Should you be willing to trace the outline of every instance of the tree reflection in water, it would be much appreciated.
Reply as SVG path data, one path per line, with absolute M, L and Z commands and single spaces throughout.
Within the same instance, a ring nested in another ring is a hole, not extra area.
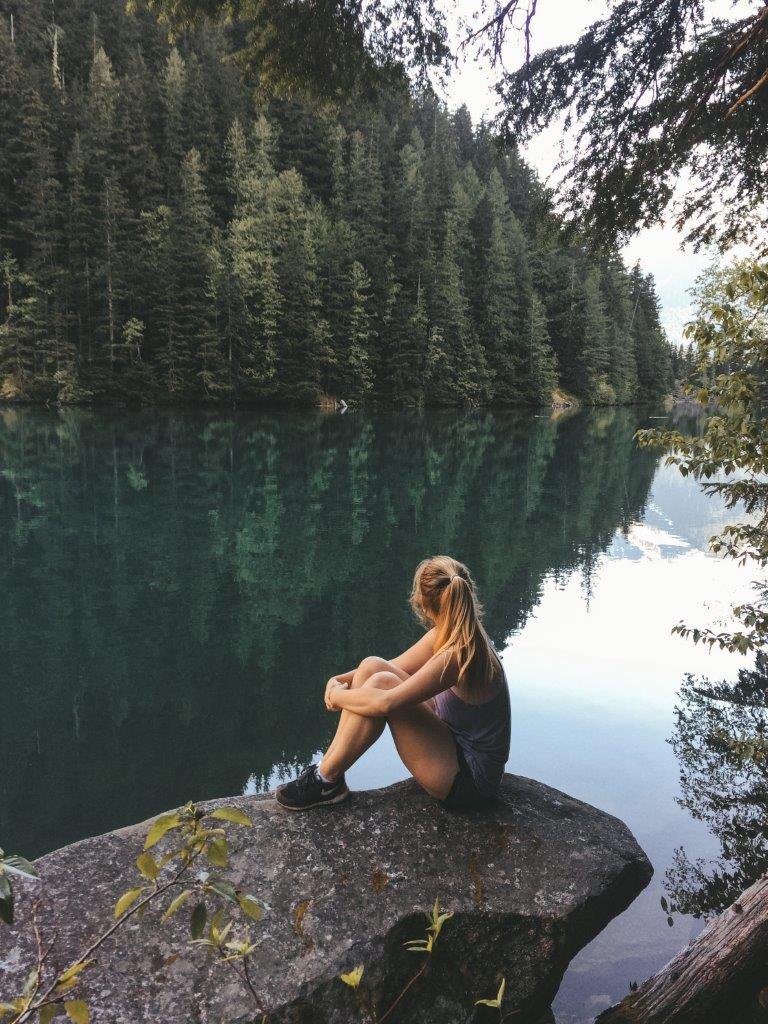
M 691 860 L 683 849 L 678 849 L 667 875 L 667 894 L 676 911 L 706 918 L 721 912 L 768 870 L 768 683 L 768 655 L 760 653 L 752 670 L 740 670 L 737 682 L 718 682 L 687 676 L 681 690 L 674 732 L 670 741 L 680 765 L 681 803 L 696 819 L 705 823 L 720 843 L 721 853 L 715 861 Z
M 489 630 L 499 645 L 526 620 L 539 601 L 543 580 L 588 571 L 617 532 L 642 517 L 659 456 L 634 445 L 638 416 L 633 410 L 599 410 L 556 423 L 545 416 L 433 411 L 326 416 L 309 412 L 179 412 L 4 409 L 0 413 L 0 668 L 3 683 L 0 750 L 0 834 L 3 844 L 31 855 L 195 798 L 236 793 L 248 778 L 265 787 L 274 771 L 293 771 L 328 742 L 335 723 L 319 700 L 324 679 L 368 653 L 391 654 L 419 636 L 406 599 L 414 565 L 427 554 L 447 550 L 471 565 L 481 587 Z

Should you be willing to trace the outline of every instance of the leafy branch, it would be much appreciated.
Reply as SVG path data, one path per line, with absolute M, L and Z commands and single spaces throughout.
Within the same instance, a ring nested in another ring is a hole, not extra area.
M 700 286 L 697 318 L 685 329 L 699 356 L 694 378 L 684 389 L 703 406 L 713 409 L 700 436 L 687 436 L 675 430 L 655 429 L 638 431 L 638 444 L 667 450 L 666 464 L 677 466 L 681 474 L 700 480 L 705 494 L 718 495 L 729 509 L 742 508 L 751 520 L 726 526 L 722 532 L 710 539 L 710 549 L 743 565 L 749 563 L 764 571 L 768 564 L 768 424 L 765 413 L 768 402 L 768 264 L 745 260 L 713 274 Z M 757 599 L 734 606 L 733 612 L 742 629 L 727 631 L 693 628 L 679 622 L 672 631 L 695 641 L 744 654 L 762 649 L 768 642 L 768 583 L 759 578 L 754 585 Z
M 222 963 L 234 971 L 252 998 L 258 1010 L 263 1013 L 263 1004 L 250 974 L 248 959 L 256 948 L 244 919 L 259 922 L 265 909 L 255 897 L 235 888 L 222 872 L 228 868 L 230 852 L 226 833 L 219 821 L 248 827 L 253 823 L 245 812 L 235 807 L 221 807 L 207 813 L 190 802 L 178 810 L 158 817 L 152 824 L 135 864 L 143 883 L 127 890 L 116 900 L 113 923 L 92 940 L 67 969 L 48 978 L 48 961 L 55 941 L 44 944 L 37 921 L 41 899 L 34 902 L 31 915 L 36 949 L 35 963 L 19 995 L 7 1001 L 0 1001 L 0 1021 L 9 1018 L 6 1024 L 25 1024 L 37 1015 L 41 1024 L 47 1024 L 63 1012 L 75 1024 L 88 1024 L 91 1015 L 86 1001 L 69 995 L 81 982 L 83 974 L 95 964 L 94 953 L 134 916 L 143 916 L 149 906 L 176 889 L 181 889 L 166 906 L 161 919 L 167 922 L 193 895 L 198 898 L 190 917 L 191 942 L 211 949 Z M 9 873 L 37 879 L 37 873 L 31 863 L 18 856 L 6 857 L 0 850 L 0 920 L 12 925 L 14 917 L 14 895 Z M 233 920 L 226 921 L 227 904 L 238 907 L 242 918 L 238 931 Z M 166 838 L 175 840 L 159 858 L 152 851 Z M 219 905 L 209 919 L 208 902 L 212 900 Z

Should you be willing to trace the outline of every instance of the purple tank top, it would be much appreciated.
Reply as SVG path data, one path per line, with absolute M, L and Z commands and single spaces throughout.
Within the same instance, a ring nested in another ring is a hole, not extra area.
M 506 677 L 503 668 L 496 692 L 490 699 L 481 704 L 474 705 L 465 702 L 451 687 L 434 696 L 434 707 L 437 716 L 450 727 L 467 763 L 476 785 L 483 795 L 492 796 L 498 791 L 509 755 L 511 736 L 511 709 Z

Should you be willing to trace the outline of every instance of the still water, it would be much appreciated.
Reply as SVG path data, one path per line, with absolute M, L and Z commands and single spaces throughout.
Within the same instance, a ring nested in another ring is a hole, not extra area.
M 656 969 L 701 926 L 693 917 L 679 917 L 670 929 L 658 903 L 676 847 L 706 859 L 719 851 L 705 827 L 677 804 L 679 767 L 669 744 L 676 694 L 686 671 L 733 679 L 742 662 L 669 635 L 679 618 L 706 626 L 723 620 L 732 601 L 747 592 L 748 573 L 707 554 L 706 540 L 730 515 L 652 453 L 635 447 L 632 432 L 646 422 L 627 409 L 584 413 L 565 420 L 497 414 L 220 414 L 56 412 L 14 409 L 0 415 L 0 846 L 30 856 L 147 816 L 189 799 L 263 790 L 312 759 L 335 727 L 320 698 L 326 678 L 373 653 L 391 657 L 418 637 L 406 600 L 413 568 L 425 554 L 448 552 L 471 565 L 481 589 L 490 633 L 504 656 L 514 706 L 511 771 L 536 777 L 619 816 L 627 822 L 657 868 L 651 888 L 574 961 L 555 1004 L 559 1024 L 581 1024 Z M 349 775 L 353 787 L 379 786 L 404 776 L 391 744 L 384 738 Z

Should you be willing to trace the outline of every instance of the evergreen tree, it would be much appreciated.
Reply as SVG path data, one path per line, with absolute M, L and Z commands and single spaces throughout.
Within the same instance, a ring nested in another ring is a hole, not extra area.
M 161 171 L 155 150 L 152 144 L 152 128 L 150 112 L 158 101 L 157 89 L 141 53 L 133 53 L 131 57 L 127 72 L 121 81 L 117 105 L 117 129 L 122 140 L 121 173 L 131 211 L 136 215 L 142 210 L 156 206 L 162 195 Z
M 25 160 L 19 167 L 18 198 L 15 220 L 10 227 L 15 251 L 23 257 L 23 279 L 28 290 L 23 321 L 30 325 L 25 337 L 35 339 L 33 377 L 25 385 L 33 397 L 47 400 L 56 399 L 55 375 L 71 363 L 72 354 L 65 339 L 62 285 L 60 185 L 53 146 L 55 140 L 49 113 L 36 89 L 25 90 L 14 157 Z
M 261 118 L 256 126 L 251 144 L 237 121 L 228 135 L 229 185 L 234 203 L 233 216 L 218 252 L 216 283 L 221 312 L 219 320 L 232 387 L 240 390 L 245 397 L 256 398 L 268 395 L 274 378 L 276 357 L 276 339 L 281 306 L 275 255 L 275 237 L 276 223 L 273 196 L 275 174 L 271 159 L 272 147 L 271 132 L 265 118 Z
M 637 389 L 637 367 L 630 332 L 632 308 L 630 293 L 630 283 L 619 254 L 612 249 L 601 262 L 601 288 L 607 313 L 606 326 L 608 357 L 607 377 L 616 401 L 620 403 L 631 402 L 635 397 Z
M 441 400 L 464 401 L 483 401 L 488 391 L 488 373 L 484 355 L 473 328 L 459 264 L 459 243 L 466 230 L 466 222 L 469 206 L 463 188 L 457 182 L 452 191 L 452 201 L 447 213 L 443 247 L 436 268 L 431 321 L 433 329 L 430 335 L 427 363 L 427 384 L 433 393 L 439 393 Z
M 478 294 L 483 336 L 493 379 L 493 400 L 502 404 L 521 403 L 523 392 L 529 396 L 541 392 L 538 383 L 528 379 L 533 365 L 528 357 L 527 330 L 533 293 L 531 272 L 528 265 L 526 241 L 518 222 L 511 212 L 501 176 L 497 170 L 492 169 L 486 188 L 480 212 L 480 228 L 478 236 L 480 251 L 480 272 Z
M 595 404 L 611 404 L 616 398 L 607 377 L 609 356 L 608 351 L 607 320 L 603 297 L 600 286 L 600 276 L 598 268 L 591 268 L 579 289 L 578 308 L 575 319 L 581 335 L 574 382 L 576 392 Z
M 200 392 L 216 394 L 222 387 L 223 363 L 220 350 L 212 334 L 210 285 L 212 270 L 211 262 L 212 240 L 211 212 L 203 182 L 201 158 L 197 150 L 193 149 L 183 159 L 179 177 L 178 196 L 172 218 L 173 230 L 172 276 L 174 286 L 174 300 L 173 315 L 175 326 L 170 342 L 163 351 L 162 358 L 166 373 L 166 387 L 171 395 L 188 398 Z
M 94 55 L 89 76 L 83 123 L 83 143 L 87 156 L 87 167 L 97 192 L 101 183 L 113 171 L 116 155 L 115 134 L 116 130 L 118 85 L 113 73 L 111 62 L 103 48 L 99 47 Z
M 127 295 L 126 278 L 127 252 L 125 240 L 127 202 L 115 174 L 110 174 L 105 178 L 99 199 L 99 215 L 94 250 L 94 264 L 97 269 L 93 279 L 100 301 L 96 308 L 94 328 L 99 354 L 99 366 L 108 376 L 104 383 L 108 391 L 113 390 L 119 383 L 115 378 L 121 367 L 121 340 L 125 317 L 123 307 Z
M 316 230 L 312 214 L 307 204 L 304 185 L 296 170 L 281 172 L 270 184 L 270 198 L 275 212 L 276 266 L 279 288 L 283 300 L 278 321 L 277 392 L 280 397 L 291 397 L 306 401 L 314 400 L 319 393 L 322 380 L 332 362 L 332 353 L 328 341 L 328 326 L 322 316 L 317 271 Z
M 166 354 L 175 351 L 177 335 L 174 228 L 173 212 L 169 206 L 161 205 L 152 211 L 145 211 L 141 216 L 141 232 L 139 244 L 139 261 L 141 269 L 141 286 L 144 298 L 145 322 L 145 343 L 143 347 L 145 354 L 158 369 L 167 365 Z M 156 386 L 160 384 L 158 372 L 155 381 Z
M 634 345 L 638 382 L 638 397 L 643 401 L 656 401 L 671 387 L 672 379 L 670 351 L 660 319 L 660 308 L 652 278 L 643 274 L 637 263 L 632 271 L 630 296 L 633 308 L 630 330 Z
M 343 322 L 344 347 L 338 354 L 339 367 L 344 369 L 342 373 L 337 373 L 343 393 L 346 385 L 346 393 L 356 395 L 364 395 L 372 388 L 372 381 L 370 365 L 370 350 L 374 333 L 369 310 L 371 280 L 361 263 L 354 259 L 345 274 L 344 289 L 345 306 Z
M 400 170 L 397 220 L 401 227 L 400 237 L 402 241 L 399 253 L 404 285 L 410 295 L 414 295 L 420 289 L 426 287 L 434 272 L 431 233 L 429 227 L 426 193 L 426 151 L 423 139 L 418 129 L 413 129 L 409 140 L 400 152 Z
M 64 218 L 66 245 L 65 267 L 67 286 L 67 298 L 70 311 L 69 330 L 80 366 L 92 362 L 94 355 L 93 343 L 95 283 L 92 276 L 94 257 L 92 249 L 93 238 L 91 208 L 86 181 L 86 162 L 80 132 L 74 136 L 66 168 L 66 197 Z
M 18 216 L 18 196 L 15 184 L 20 175 L 22 155 L 19 151 L 19 143 L 21 136 L 19 101 L 23 93 L 23 74 L 16 47 L 11 41 L 5 17 L 0 20 L 0 122 L 3 126 L 3 143 L 0 147 L 0 251 L 11 244 L 14 237 L 12 226 Z
M 546 310 L 543 303 L 537 294 L 532 292 L 526 334 L 525 372 L 522 376 L 525 382 L 522 386 L 520 396 L 523 401 L 531 405 L 542 405 L 551 402 L 553 393 L 558 384 L 558 373 L 556 357 L 551 347 L 547 326 Z
M 33 283 L 29 276 L 19 271 L 17 262 L 7 252 L 1 261 L 4 314 L 4 319 L 0 326 L 0 399 L 29 399 L 34 397 L 37 377 L 36 348 L 41 329 L 45 325 L 40 317 L 38 298 L 32 287 Z
M 184 105 L 186 86 L 186 67 L 183 59 L 175 47 L 169 53 L 161 82 L 161 93 L 163 112 L 163 143 L 166 195 L 170 197 L 179 179 L 179 170 L 185 151 L 185 136 Z

